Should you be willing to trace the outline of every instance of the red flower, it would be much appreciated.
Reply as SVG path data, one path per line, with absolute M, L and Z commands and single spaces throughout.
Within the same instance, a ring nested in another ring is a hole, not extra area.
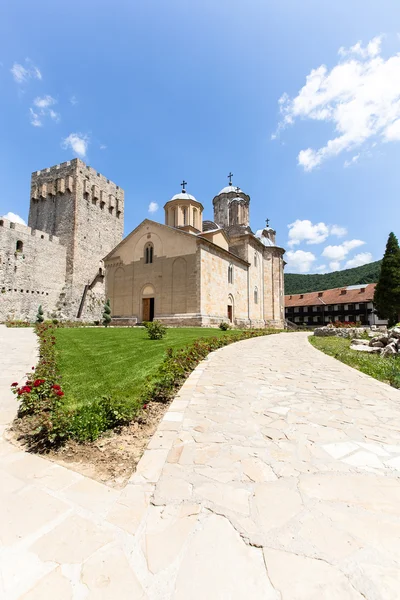
M 19 383 L 15 382 L 11 384 L 11 387 L 15 387 L 19 385 L 17 384 Z
M 57 384 L 54 384 L 52 387 L 52 389 L 57 390 L 61 390 L 61 386 Z
M 143 407 L 143 409 L 147 409 L 147 404 L 144 404 Z
M 32 370 L 36 369 L 34 368 L 36 367 L 32 366 Z
M 26 386 L 31 386 L 32 384 L 32 382 L 30 381 L 26 381 L 26 385 L 25 383 Z
M 37 387 L 44 383 L 46 381 L 43 379 L 38 379 L 36 380 L 35 380 L 33 384 L 35 388 L 36 387 Z
M 59 391 L 56 391 L 56 395 L 60 397 L 64 396 L 64 392 L 61 391 L 61 390 L 57 390 Z
M 20 388 L 19 393 L 20 394 L 26 393 L 30 393 L 31 391 L 31 387 L 27 386 L 22 386 L 24 387 Z

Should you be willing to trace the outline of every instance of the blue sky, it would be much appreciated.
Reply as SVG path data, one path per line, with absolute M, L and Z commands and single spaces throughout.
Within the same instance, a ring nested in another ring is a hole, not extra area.
M 1 180 L 0 215 L 11 211 L 28 220 L 30 172 L 79 156 L 126 190 L 125 234 L 147 216 L 163 222 L 162 205 L 179 190 L 182 177 L 188 181 L 187 190 L 205 205 L 205 218 L 212 218 L 212 199 L 226 183 L 230 169 L 234 174 L 233 182 L 251 195 L 251 226 L 257 231 L 268 217 L 277 231 L 278 243 L 287 249 L 288 272 L 321 272 L 380 259 L 390 230 L 399 234 L 400 176 L 400 7 L 398 0 L 338 0 L 329 3 L 318 0 L 245 0 L 150 0 L 142 3 L 135 0 L 71 0 L 67 2 L 15 0 L 0 8 L 0 172 Z M 150 202 L 161 208 L 149 214 Z

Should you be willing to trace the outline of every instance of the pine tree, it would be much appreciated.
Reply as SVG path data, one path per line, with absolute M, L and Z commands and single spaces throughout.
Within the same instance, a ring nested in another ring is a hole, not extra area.
M 111 321 L 111 313 L 110 300 L 108 299 L 104 305 L 103 314 L 103 323 L 106 328 L 110 323 Z
M 42 323 L 44 320 L 42 305 L 39 305 L 39 306 L 36 318 L 36 322 L 38 323 Z
M 396 237 L 392 231 L 389 235 L 384 256 L 382 262 L 381 270 L 377 285 L 375 290 L 374 299 L 378 315 L 382 319 L 389 319 L 389 325 L 393 325 L 399 320 L 400 312 L 400 248 Z

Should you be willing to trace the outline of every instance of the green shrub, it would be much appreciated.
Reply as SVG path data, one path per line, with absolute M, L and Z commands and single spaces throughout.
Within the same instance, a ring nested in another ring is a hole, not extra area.
M 36 322 L 39 323 L 43 323 L 44 319 L 42 305 L 39 305 L 38 312 L 36 318 Z
M 147 323 L 145 327 L 146 327 L 148 333 L 148 337 L 153 340 L 161 340 L 165 335 L 167 331 L 167 329 L 160 321 L 154 320 L 156 321 L 149 322 Z
M 221 322 L 219 325 L 219 329 L 223 331 L 226 331 L 230 329 L 231 325 L 227 322 Z
M 60 321 L 56 318 L 53 318 L 52 321 L 53 324 L 57 325 L 59 322 Z
M 103 312 L 103 325 L 106 327 L 110 324 L 111 320 L 111 313 L 110 300 L 108 299 L 104 305 Z

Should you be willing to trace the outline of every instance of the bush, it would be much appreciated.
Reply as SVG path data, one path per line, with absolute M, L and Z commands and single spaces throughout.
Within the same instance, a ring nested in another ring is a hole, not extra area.
M 106 327 L 110 324 L 111 320 L 111 313 L 110 300 L 108 299 L 104 305 L 103 314 L 103 325 Z
M 219 329 L 223 331 L 226 331 L 230 329 L 231 325 L 227 322 L 221 322 L 219 325 Z
M 59 322 L 60 321 L 56 318 L 53 318 L 52 321 L 53 324 L 57 325 Z
M 165 335 L 167 331 L 167 329 L 160 321 L 154 320 L 156 321 L 148 322 L 145 326 L 146 328 L 148 333 L 148 337 L 153 340 L 161 340 Z
M 38 312 L 36 318 L 36 322 L 40 324 L 41 323 L 43 323 L 44 319 L 42 305 L 39 305 Z

